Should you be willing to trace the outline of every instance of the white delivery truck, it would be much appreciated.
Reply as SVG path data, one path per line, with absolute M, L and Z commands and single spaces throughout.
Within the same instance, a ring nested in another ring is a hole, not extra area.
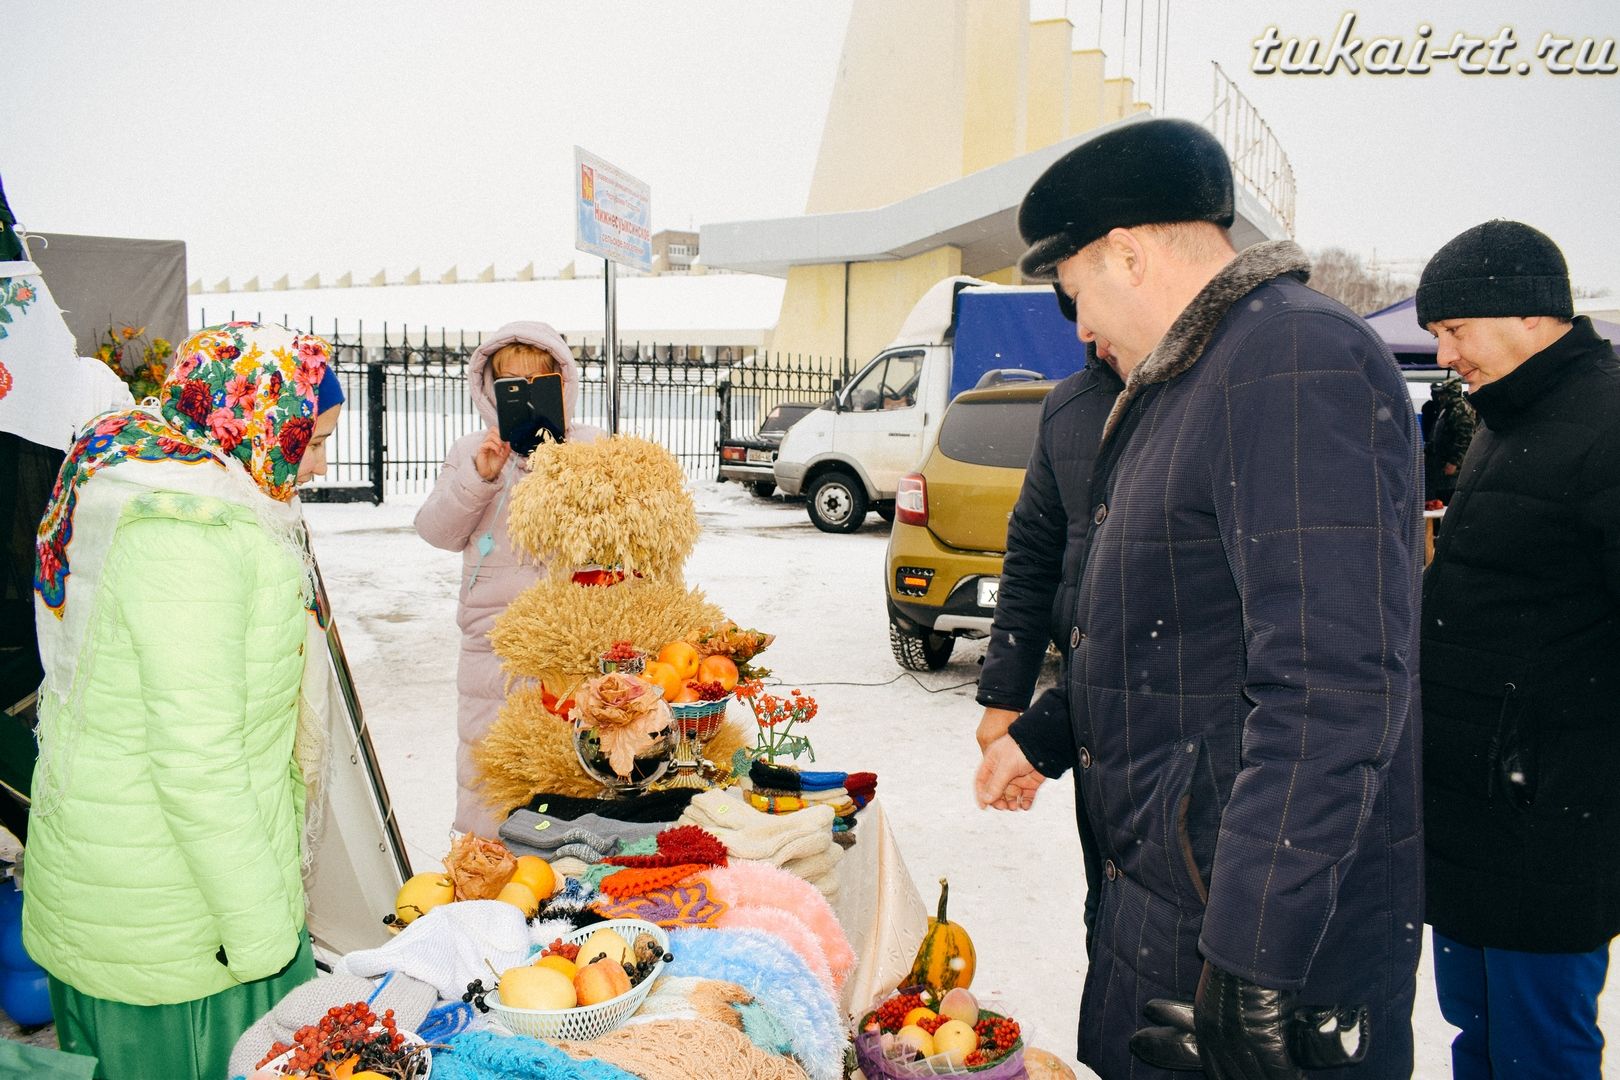
M 1010 379 L 1061 379 L 1084 365 L 1085 353 L 1072 324 L 1062 317 L 1050 286 L 1000 286 L 969 277 L 952 277 L 935 284 L 915 305 L 896 338 L 842 387 L 830 401 L 792 425 L 784 438 L 774 465 L 776 484 L 789 496 L 804 494 L 810 520 L 824 532 L 851 532 L 860 527 L 870 509 L 891 521 L 898 478 L 916 468 L 933 440 L 948 403 L 961 391 Z

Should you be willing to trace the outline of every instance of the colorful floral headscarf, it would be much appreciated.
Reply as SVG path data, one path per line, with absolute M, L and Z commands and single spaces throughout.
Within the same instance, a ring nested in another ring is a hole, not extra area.
M 177 350 L 176 359 L 160 392 L 160 416 L 142 408 L 102 417 L 79 438 L 67 455 L 38 534 L 35 587 L 44 603 L 60 617 L 69 569 L 68 551 L 78 490 L 101 469 L 128 461 L 197 463 L 208 462 L 225 469 L 231 457 L 240 461 L 260 490 L 280 503 L 291 500 L 299 466 L 314 430 L 317 395 L 331 352 L 329 344 L 318 336 L 251 322 L 235 322 L 198 331 Z

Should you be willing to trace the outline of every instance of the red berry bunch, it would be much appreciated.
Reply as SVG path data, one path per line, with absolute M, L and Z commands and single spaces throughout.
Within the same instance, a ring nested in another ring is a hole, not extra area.
M 987 1052 L 988 1058 L 994 1058 L 1009 1051 L 1019 1040 L 1021 1036 L 1020 1028 L 1016 1021 L 1006 1017 L 989 1017 L 978 1022 L 973 1028 L 980 1038 L 980 1051 Z
M 353 1057 L 368 1065 L 394 1064 L 402 1061 L 404 1038 L 397 1029 L 392 1008 L 379 1019 L 363 1001 L 332 1007 L 316 1024 L 306 1025 L 294 1033 L 292 1045 L 277 1041 L 255 1068 L 259 1068 L 291 1050 L 291 1057 L 281 1068 L 289 1076 L 306 1076 L 321 1066 L 335 1066 Z
M 603 654 L 603 659 L 616 662 L 634 659 L 644 654 L 629 641 L 614 641 L 608 651 Z
M 715 701 L 725 698 L 729 692 L 718 681 L 710 681 L 706 682 L 694 682 L 690 684 L 691 688 L 698 696 L 700 701 Z
M 560 956 L 572 962 L 576 961 L 581 947 L 577 944 L 566 943 L 559 937 L 542 950 L 541 956 Z
M 917 1025 L 930 1035 L 935 1034 L 940 1027 L 951 1019 L 950 1017 L 937 1015 L 935 1016 L 922 1018 Z
M 902 1026 L 905 1016 L 913 1009 L 923 1005 L 924 1001 L 919 993 L 907 993 L 894 996 L 884 1002 L 875 1010 L 874 1017 L 883 1031 L 895 1032 Z

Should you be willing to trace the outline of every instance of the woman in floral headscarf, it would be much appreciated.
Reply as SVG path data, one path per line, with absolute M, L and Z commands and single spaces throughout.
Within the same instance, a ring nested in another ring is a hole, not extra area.
M 235 323 L 198 332 L 181 347 L 158 405 L 105 416 L 89 425 L 67 456 L 39 533 L 35 583 L 41 655 L 45 669 L 22 919 L 25 946 L 47 972 L 62 1048 L 99 1057 L 98 1077 L 219 1080 L 237 1037 L 289 989 L 314 975 L 301 876 L 305 793 L 320 776 L 320 726 L 300 706 L 312 587 L 294 485 L 324 471 L 324 443 L 336 426 L 340 397 L 322 338 L 251 323 Z

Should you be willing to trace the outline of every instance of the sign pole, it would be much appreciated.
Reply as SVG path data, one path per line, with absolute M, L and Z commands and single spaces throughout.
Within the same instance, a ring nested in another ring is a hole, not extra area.
M 616 265 L 621 262 L 644 273 L 652 269 L 649 186 L 610 163 L 575 146 L 576 249 L 603 258 L 605 319 L 603 340 L 606 353 L 603 376 L 605 381 L 607 423 L 610 434 L 618 434 L 621 426 L 620 373 L 616 294 Z
M 604 339 L 606 351 L 605 377 L 607 393 L 607 409 L 608 429 L 610 434 L 617 434 L 620 429 L 619 358 L 616 316 L 616 287 L 615 264 L 611 259 L 604 259 L 605 307 L 605 328 Z

